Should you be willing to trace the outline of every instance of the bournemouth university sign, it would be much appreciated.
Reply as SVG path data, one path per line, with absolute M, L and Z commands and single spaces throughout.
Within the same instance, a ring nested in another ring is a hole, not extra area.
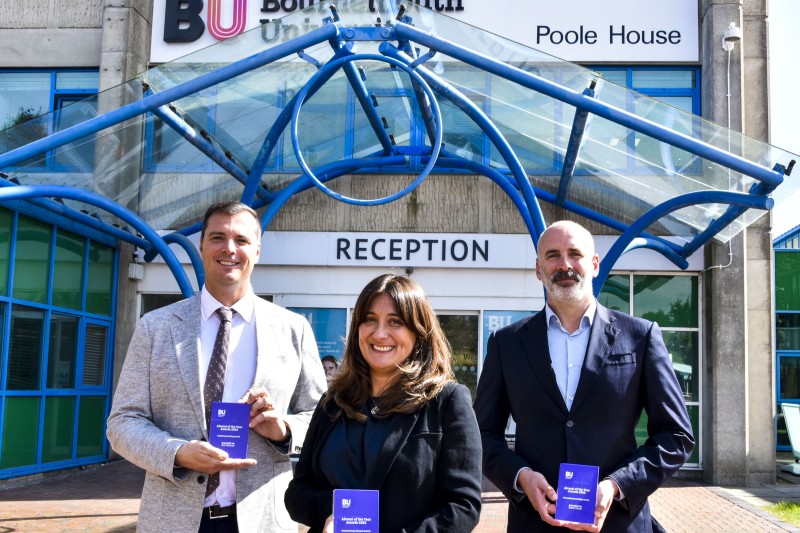
M 605 63 L 610 62 L 678 62 L 695 63 L 699 61 L 698 0 L 559 0 L 506 0 L 500 3 L 481 0 L 413 0 L 416 4 L 457 19 L 497 35 L 570 61 Z M 328 13 L 325 7 L 315 0 L 154 0 L 151 61 L 155 63 L 167 62 L 299 10 L 316 6 L 320 9 L 319 17 L 306 19 L 300 23 L 263 26 L 261 37 L 266 43 L 286 41 L 317 27 Z M 390 9 L 412 0 L 340 0 L 336 2 L 343 24 L 348 25 L 347 13 Z

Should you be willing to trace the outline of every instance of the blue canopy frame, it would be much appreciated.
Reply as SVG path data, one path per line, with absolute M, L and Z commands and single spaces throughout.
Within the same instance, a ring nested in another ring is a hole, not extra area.
M 774 201 L 769 196 L 791 172 L 795 159 L 778 162 L 769 167 L 597 99 L 594 81 L 580 92 L 413 26 L 415 21 L 401 9 L 391 24 L 371 26 L 346 26 L 333 6 L 321 27 L 161 91 L 144 84 L 140 99 L 0 155 L 0 169 L 6 169 L 141 115 L 153 113 L 242 185 L 241 201 L 255 208 L 266 207 L 261 222 L 265 230 L 281 207 L 295 195 L 314 186 L 338 200 L 355 205 L 374 205 L 392 202 L 418 187 L 433 172 L 440 168 L 459 169 L 491 179 L 509 196 L 520 214 L 535 246 L 546 225 L 539 200 L 549 202 L 622 233 L 604 258 L 593 290 L 598 295 L 612 267 L 625 252 L 644 247 L 662 254 L 679 268 L 688 268 L 687 258 L 749 209 L 771 210 Z M 598 116 L 756 180 L 746 191 L 712 190 L 683 193 L 654 206 L 630 225 L 580 203 L 571 197 L 572 180 L 591 116 Z M 426 65 L 441 54 L 576 108 L 556 193 L 533 186 L 515 150 L 489 116 L 466 95 Z M 266 132 L 257 155 L 249 165 L 238 159 L 210 135 L 189 123 L 172 103 L 248 72 L 296 56 L 318 69 L 301 90 L 290 99 Z M 193 294 L 191 284 L 168 244 L 177 242 L 189 255 L 200 286 L 203 282 L 202 261 L 187 236 L 200 230 L 199 222 L 162 237 L 131 210 L 94 192 L 73 187 L 44 185 L 19 186 L 0 178 L 0 203 L 20 198 L 143 249 L 148 262 L 160 255 L 170 268 L 184 296 Z M 340 160 L 311 170 L 300 150 L 298 122 L 304 102 L 342 71 L 381 148 L 367 157 Z M 355 65 L 360 61 L 381 61 L 409 75 L 429 143 L 400 147 L 388 133 L 361 71 Z M 401 164 L 410 157 L 419 157 L 426 167 L 408 187 L 384 198 L 361 200 L 334 193 L 326 184 L 347 173 L 376 171 Z M 437 99 L 451 103 L 480 128 L 498 152 L 509 172 L 459 156 L 442 143 L 443 125 Z M 683 244 L 646 232 L 653 223 L 687 206 L 710 203 L 727 205 L 726 211 Z M 261 179 L 268 161 L 287 128 L 303 172 L 282 189 L 274 192 Z M 131 228 L 121 229 L 47 198 L 68 198 L 96 206 L 125 221 Z M 306 51 L 327 42 L 334 54 L 324 62 Z M 358 53 L 356 44 L 365 42 L 378 43 L 379 54 Z

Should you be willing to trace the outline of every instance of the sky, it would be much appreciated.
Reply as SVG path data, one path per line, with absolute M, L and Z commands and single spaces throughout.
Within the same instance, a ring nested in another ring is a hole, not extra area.
M 797 29 L 797 25 L 800 20 L 800 0 L 769 0 L 769 50 L 770 90 L 770 144 L 796 154 L 800 154 L 800 86 L 800 33 Z M 798 191 L 786 199 L 780 192 L 784 182 L 775 193 L 776 203 L 773 215 L 773 239 L 800 224 L 800 184 L 793 187 Z M 800 183 L 800 159 L 792 174 L 786 178 L 796 184 Z

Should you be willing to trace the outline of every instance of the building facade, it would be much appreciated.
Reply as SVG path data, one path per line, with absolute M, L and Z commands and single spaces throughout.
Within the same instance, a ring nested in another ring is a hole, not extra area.
M 372 277 L 388 270 L 410 274 L 426 289 L 454 348 L 459 380 L 475 389 L 490 332 L 544 306 L 543 291 L 533 272 L 535 254 L 526 226 L 510 200 L 491 182 L 455 169 L 432 177 L 407 196 L 384 206 L 360 207 L 340 203 L 313 189 L 296 196 L 275 215 L 264 236 L 261 261 L 252 276 L 256 293 L 308 316 L 319 339 L 321 354 L 340 354 L 350 310 L 360 289 Z M 159 259 L 148 264 L 130 245 L 117 243 L 84 224 L 68 223 L 27 202 L 9 202 L 0 211 L 0 251 L 7 269 L 0 273 L 3 348 L 0 371 L 0 479 L 105 460 L 110 452 L 103 436 L 113 387 L 139 314 L 181 297 L 170 269 Z M 694 255 L 684 271 L 655 254 L 641 251 L 622 256 L 599 297 L 604 305 L 660 322 L 698 438 L 698 447 L 682 473 L 718 484 L 764 483 L 775 479 L 775 421 L 774 312 L 770 218 L 768 213 L 724 245 L 709 243 Z M 656 23 L 642 4 L 628 1 L 607 2 L 600 12 L 567 20 L 536 2 L 510 2 L 487 14 L 489 3 L 460 0 L 427 6 L 473 23 L 484 21 L 486 29 L 593 69 L 605 79 L 767 142 L 768 136 L 767 1 L 763 0 L 662 2 L 676 18 Z M 124 95 L 68 106 L 86 95 L 118 86 L 156 63 L 167 62 L 236 26 L 237 20 L 209 21 L 200 0 L 187 3 L 199 10 L 181 25 L 175 20 L 176 1 L 86 2 L 78 4 L 50 1 L 0 9 L 0 124 L 3 130 L 45 112 L 53 112 L 53 132 L 80 121 L 81 114 L 126 104 Z M 155 119 L 125 131 L 141 149 L 124 169 L 133 183 L 176 176 L 161 194 L 182 195 L 181 176 L 190 174 L 209 183 L 185 201 L 204 205 L 217 198 L 219 169 Z M 409 184 L 409 173 L 393 171 L 345 176 L 337 181 L 338 192 L 363 199 L 384 196 Z M 537 133 L 539 142 L 521 156 L 526 168 L 543 177 L 556 173 L 561 161 L 550 147 L 566 141 L 563 132 L 554 127 Z M 474 103 L 489 108 L 484 93 L 532 110 L 545 105 L 532 96 L 522 100 L 491 80 L 466 72 L 454 78 L 475 92 Z M 630 149 L 610 164 L 622 174 L 635 171 L 638 150 L 657 152 L 663 147 L 613 129 L 596 133 Z M 493 150 L 484 135 L 465 127 L 445 142 L 476 160 Z M 70 174 L 72 155 L 54 150 L 35 163 L 44 180 Z M 335 110 L 344 132 L 355 119 L 348 109 L 356 96 L 343 89 L 318 105 Z M 243 100 L 241 128 L 281 102 L 268 102 L 251 95 Z M 303 2 L 260 2 L 250 8 L 267 20 L 298 9 Z M 298 173 L 286 146 L 264 170 L 277 178 Z M 330 149 L 353 157 L 359 154 L 359 137 L 345 134 Z M 600 255 L 611 246 L 610 228 L 583 220 L 598 237 Z M 579 216 L 549 204 L 543 206 L 546 222 Z M 744 34 L 729 50 L 719 45 L 731 23 Z M 409 137 L 422 135 L 423 126 L 412 121 L 401 125 Z M 26 138 L 6 139 L 1 152 L 26 144 Z M 497 109 L 492 119 L 513 122 L 515 113 Z M 389 87 L 378 96 L 391 107 L 397 94 Z M 210 103 L 230 97 L 221 89 L 208 95 Z M 677 166 L 692 164 L 677 152 L 671 160 Z M 299 35 L 304 28 L 284 26 L 285 36 Z M 172 230 L 175 219 L 166 219 L 157 229 Z M 536 22 L 527 14 L 533 4 L 540 12 Z M 615 105 L 633 109 L 638 102 L 622 100 Z M 359 2 L 341 3 L 342 16 Z M 139 212 L 147 212 L 147 199 L 139 198 Z M 459 120 L 445 108 L 443 119 Z M 187 268 L 191 258 L 177 254 Z M 579 1 L 577 11 L 592 3 Z

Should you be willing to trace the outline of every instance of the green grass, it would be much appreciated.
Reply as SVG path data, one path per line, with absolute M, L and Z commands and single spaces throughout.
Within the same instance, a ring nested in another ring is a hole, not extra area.
M 796 526 L 800 526 L 800 503 L 788 502 L 779 502 L 779 503 L 766 507 L 765 510 L 786 522 L 788 522 Z

